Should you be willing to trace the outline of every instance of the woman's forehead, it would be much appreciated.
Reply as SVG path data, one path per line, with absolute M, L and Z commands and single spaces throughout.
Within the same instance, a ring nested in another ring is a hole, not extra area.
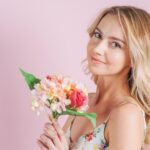
M 103 17 L 99 24 L 98 24 L 96 28 L 97 28 L 103 33 L 104 37 L 116 37 L 120 39 L 125 40 L 124 33 L 122 30 L 121 24 L 120 23 L 116 15 L 107 14 L 107 15 Z

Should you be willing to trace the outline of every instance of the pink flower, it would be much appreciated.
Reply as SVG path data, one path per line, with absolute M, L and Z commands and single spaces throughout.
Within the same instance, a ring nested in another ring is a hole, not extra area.
M 71 100 L 71 105 L 70 103 L 71 107 L 77 108 L 86 104 L 87 100 L 87 98 L 85 94 L 84 95 L 83 91 L 74 89 L 72 90 L 71 91 L 69 95 L 69 99 Z

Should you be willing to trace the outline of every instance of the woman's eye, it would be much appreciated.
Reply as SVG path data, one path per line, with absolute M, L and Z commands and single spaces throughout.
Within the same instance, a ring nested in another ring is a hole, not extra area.
M 112 42 L 111 46 L 112 44 L 112 47 L 117 48 L 115 47 L 121 48 L 121 45 L 120 44 L 116 42 Z
M 101 40 L 102 37 L 100 33 L 99 32 L 95 32 L 93 33 L 96 38 L 100 38 Z

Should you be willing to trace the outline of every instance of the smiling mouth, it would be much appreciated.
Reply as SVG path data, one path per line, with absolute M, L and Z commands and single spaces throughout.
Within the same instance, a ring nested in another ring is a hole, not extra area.
M 98 64 L 105 64 L 105 63 L 93 57 L 91 57 L 92 62 Z

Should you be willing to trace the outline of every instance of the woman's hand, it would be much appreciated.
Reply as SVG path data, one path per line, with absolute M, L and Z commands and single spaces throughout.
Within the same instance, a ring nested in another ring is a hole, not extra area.
M 68 141 L 67 140 L 64 132 L 61 128 L 57 122 L 47 122 L 46 124 L 45 122 L 44 129 L 44 133 L 41 135 L 39 140 L 37 141 L 39 145 L 41 150 L 69 150 L 69 149 Z

